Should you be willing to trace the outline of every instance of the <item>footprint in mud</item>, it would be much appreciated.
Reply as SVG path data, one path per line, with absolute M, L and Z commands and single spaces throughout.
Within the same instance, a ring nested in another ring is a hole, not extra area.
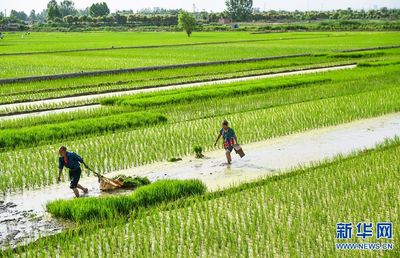
M 202 164 L 197 163 L 199 164 L 194 164 L 194 168 L 196 168 L 197 169 L 202 167 L 204 165 Z
M 61 231 L 62 227 L 57 221 L 53 220 L 47 219 L 43 216 L 39 216 L 32 210 L 19 210 L 17 204 L 9 202 L 5 204 L 3 201 L 0 207 L 0 248 L 3 246 L 9 246 L 13 247 L 28 240 L 34 240 L 37 236 L 42 235 L 47 235 L 54 234 Z

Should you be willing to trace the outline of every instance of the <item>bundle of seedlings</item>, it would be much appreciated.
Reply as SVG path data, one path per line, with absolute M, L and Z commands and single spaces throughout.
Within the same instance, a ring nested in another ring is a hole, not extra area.
M 194 148 L 193 148 L 195 153 L 195 157 L 199 159 L 202 158 L 204 158 L 203 152 L 202 154 L 203 148 L 200 146 L 194 146 Z
M 131 176 L 120 175 L 113 177 L 113 180 L 116 180 L 120 182 L 123 186 L 123 188 L 129 188 L 133 189 L 137 188 L 141 186 L 147 185 L 151 183 L 149 179 L 146 177 L 135 176 L 133 177 Z
M 121 188 L 126 189 L 135 189 L 141 186 L 147 185 L 151 183 L 149 179 L 146 177 L 141 177 L 137 176 L 133 177 L 129 176 L 121 175 L 116 176 L 111 179 L 100 175 L 99 180 L 100 186 L 100 190 L 103 191 L 109 191 L 119 189 Z

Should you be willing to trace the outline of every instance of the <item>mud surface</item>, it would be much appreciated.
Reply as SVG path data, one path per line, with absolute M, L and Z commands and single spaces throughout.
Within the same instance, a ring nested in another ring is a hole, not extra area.
M 0 249 L 32 241 L 42 236 L 59 233 L 63 229 L 70 227 L 72 224 L 65 221 L 60 221 L 53 218 L 46 211 L 45 206 L 47 202 L 58 199 L 69 199 L 74 198 L 73 192 L 69 188 L 68 182 L 40 189 L 21 191 L 6 195 L 0 198 Z M 90 177 L 86 177 L 81 179 L 80 183 L 89 188 L 89 193 L 85 194 L 81 193 L 81 197 L 96 196 L 94 197 L 105 196 L 112 194 L 125 194 L 131 192 L 131 190 L 120 190 L 112 192 L 103 192 L 99 190 L 97 178 Z
M 205 182 L 210 190 L 225 188 L 241 182 L 247 182 L 275 172 L 286 171 L 302 165 L 306 165 L 332 158 L 340 154 L 349 154 L 355 151 L 373 147 L 387 139 L 393 138 L 400 135 L 400 112 L 380 117 L 356 121 L 346 124 L 309 131 L 259 142 L 242 145 L 246 156 L 242 159 L 233 152 L 233 161 L 231 165 L 227 165 L 224 150 L 205 153 L 206 159 L 184 158 L 176 163 L 164 162 L 116 172 L 110 174 L 141 175 L 147 176 L 152 180 L 164 178 L 198 178 Z
M 37 213 L 31 209 L 21 209 L 21 207 L 12 202 L 6 202 L 0 201 L 0 249 L 9 246 L 14 246 L 17 244 L 37 239 L 40 235 L 47 234 L 54 234 L 60 232 L 63 228 L 60 223 L 50 218 L 47 214 L 41 213 Z
M 314 130 L 259 142 L 241 145 L 247 155 L 242 159 L 233 153 L 233 165 L 226 165 L 223 149 L 206 153 L 204 159 L 197 159 L 190 157 L 185 157 L 179 162 L 162 162 L 111 173 L 106 176 L 111 177 L 118 174 L 147 176 L 152 181 L 164 178 L 176 178 L 180 179 L 197 178 L 205 182 L 210 190 L 214 190 L 231 186 L 240 182 L 250 181 L 269 174 L 289 170 L 294 167 L 332 158 L 339 154 L 348 154 L 354 151 L 372 147 L 388 138 L 400 136 L 400 113 L 390 114 L 390 115 L 357 121 L 346 124 Z M 54 220 L 45 212 L 45 204 L 49 201 L 57 199 L 66 199 L 73 198 L 73 193 L 68 187 L 68 181 L 61 184 L 45 187 L 40 189 L 17 192 L 0 197 L 0 246 L 9 243 L 13 244 L 22 241 L 35 239 L 39 235 L 53 234 L 61 230 L 65 226 Z M 88 196 L 108 195 L 99 190 L 97 178 L 93 176 L 82 178 L 80 182 L 83 186 L 90 188 Z

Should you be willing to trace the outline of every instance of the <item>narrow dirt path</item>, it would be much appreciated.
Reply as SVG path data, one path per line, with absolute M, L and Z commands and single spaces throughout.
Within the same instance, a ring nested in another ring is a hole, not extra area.
M 228 187 L 239 182 L 247 182 L 269 174 L 289 170 L 294 167 L 332 158 L 339 154 L 348 154 L 354 151 L 372 147 L 388 138 L 393 138 L 400 135 L 400 112 L 379 117 L 361 120 L 341 125 L 318 129 L 259 142 L 242 145 L 247 155 L 242 159 L 234 154 L 233 164 L 229 166 L 225 164 L 224 151 L 222 150 L 205 153 L 206 158 L 198 159 L 187 157 L 177 163 L 162 162 L 111 173 L 107 176 L 112 176 L 118 174 L 147 176 L 152 181 L 164 178 L 176 178 L 180 179 L 197 178 L 203 181 L 212 190 Z M 45 212 L 45 203 L 57 199 L 71 199 L 73 195 L 66 182 L 61 184 L 44 187 L 40 189 L 13 193 L 0 199 L 0 244 L 5 241 L 15 241 L 40 234 L 52 234 L 60 230 L 60 225 L 51 220 Z M 96 176 L 82 178 L 81 184 L 90 189 L 89 196 L 97 196 L 105 194 L 100 192 Z M 56 159 L 54 168 L 57 169 Z
M 286 76 L 316 73 L 347 69 L 352 69 L 356 67 L 355 63 L 350 65 L 345 65 L 329 67 L 295 71 L 262 75 L 241 77 L 240 78 L 226 79 L 205 82 L 191 83 L 167 86 L 142 89 L 134 89 L 127 91 L 123 91 L 106 93 L 87 95 L 83 96 L 69 97 L 45 100 L 11 104 L 0 105 L 0 109 L 19 110 L 29 107 L 48 105 L 53 105 L 59 103 L 72 103 L 81 101 L 96 100 L 103 98 L 112 97 L 131 95 L 142 93 L 162 91 L 174 89 L 197 87 L 220 84 L 238 82 Z M 2 119 L 13 119 L 23 117 L 46 114 L 59 113 L 61 109 L 54 109 L 50 111 L 33 112 L 23 115 L 25 116 L 17 115 L 4 116 Z M 78 110 L 92 109 L 100 106 L 99 104 L 98 106 L 76 107 L 77 108 L 71 107 L 67 109 L 70 112 Z

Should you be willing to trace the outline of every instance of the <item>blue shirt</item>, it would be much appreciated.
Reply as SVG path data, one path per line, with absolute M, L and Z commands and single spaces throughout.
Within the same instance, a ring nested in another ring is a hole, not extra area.
M 233 140 L 235 137 L 235 133 L 233 129 L 229 127 L 227 131 L 226 131 L 222 128 L 221 127 L 220 134 L 223 138 L 224 142 L 230 142 L 232 138 Z
M 59 169 L 64 169 L 62 168 L 66 167 L 73 170 L 81 168 L 80 167 L 80 163 L 83 163 L 83 159 L 80 156 L 73 152 L 67 152 L 66 155 L 68 161 L 66 165 L 63 157 L 60 157 L 59 160 Z

